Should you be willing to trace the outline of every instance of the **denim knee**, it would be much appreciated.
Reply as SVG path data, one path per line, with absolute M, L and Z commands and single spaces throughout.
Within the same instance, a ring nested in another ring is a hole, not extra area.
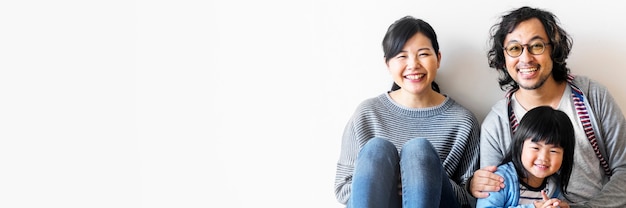
M 370 139 L 362 148 L 359 153 L 359 157 L 378 157 L 376 158 L 384 157 L 399 158 L 399 157 L 397 149 L 394 144 L 387 140 L 386 139 L 374 137 L 375 138 Z
M 405 143 L 401 151 L 401 155 L 412 157 L 416 157 L 421 160 L 430 160 L 430 159 L 438 161 L 440 160 L 437 152 L 431 143 L 427 139 L 423 138 L 416 138 L 412 139 Z

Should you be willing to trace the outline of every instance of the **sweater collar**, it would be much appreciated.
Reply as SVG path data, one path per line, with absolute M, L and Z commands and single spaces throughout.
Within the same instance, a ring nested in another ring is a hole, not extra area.
M 445 100 L 439 105 L 431 107 L 425 108 L 411 108 L 405 107 L 400 105 L 396 102 L 390 97 L 389 92 L 384 93 L 378 97 L 380 102 L 390 111 L 395 114 L 397 114 L 412 118 L 422 118 L 435 116 L 443 113 L 454 104 L 454 100 L 448 96 L 444 94 Z

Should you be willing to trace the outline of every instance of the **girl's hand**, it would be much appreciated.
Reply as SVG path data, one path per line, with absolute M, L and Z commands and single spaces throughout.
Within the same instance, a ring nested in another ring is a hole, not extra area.
M 537 208 L 559 208 L 564 207 L 563 204 L 564 203 L 566 207 L 570 208 L 569 207 L 569 205 L 556 198 L 550 199 L 547 195 L 543 189 L 541 192 L 543 199 L 544 200 L 536 201 L 534 202 L 534 206 Z
M 567 202 L 563 201 L 561 201 L 558 206 L 561 208 L 570 208 L 569 204 Z
M 555 198 L 554 199 L 535 201 L 534 204 L 536 208 L 560 208 L 561 200 Z

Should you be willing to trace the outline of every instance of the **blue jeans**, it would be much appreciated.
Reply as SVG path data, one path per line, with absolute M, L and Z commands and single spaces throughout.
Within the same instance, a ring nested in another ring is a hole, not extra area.
M 395 146 L 387 140 L 380 138 L 373 138 L 364 145 L 358 155 L 352 180 L 352 189 L 350 198 L 347 204 L 348 208 L 385 207 L 406 207 L 410 208 L 419 207 L 460 207 L 447 175 L 443 169 L 439 156 L 430 142 L 426 139 L 419 138 L 408 141 L 402 148 L 400 154 Z M 402 196 L 398 192 L 398 186 L 400 179 L 402 186 Z

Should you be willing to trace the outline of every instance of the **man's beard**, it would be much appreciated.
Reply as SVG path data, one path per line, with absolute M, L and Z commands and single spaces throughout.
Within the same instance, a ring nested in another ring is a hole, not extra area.
M 548 75 L 544 77 L 540 77 L 539 83 L 538 81 L 535 85 L 530 86 L 526 86 L 519 84 L 520 88 L 527 90 L 534 90 L 539 88 L 545 84 L 545 83 L 550 76 L 551 75 Z

